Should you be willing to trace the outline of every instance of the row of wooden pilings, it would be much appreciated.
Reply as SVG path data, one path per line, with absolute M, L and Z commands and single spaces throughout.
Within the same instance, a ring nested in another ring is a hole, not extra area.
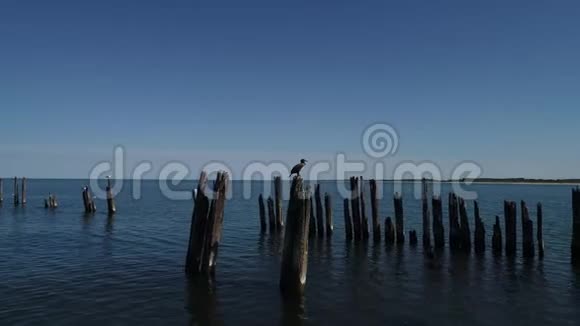
M 13 202 L 15 207 L 18 207 L 20 205 L 24 206 L 27 202 L 27 196 L 26 198 L 27 190 L 27 180 L 25 177 L 21 178 L 21 193 L 19 187 L 18 178 L 14 176 L 13 181 Z M 3 179 L 0 177 L 0 205 L 2 205 L 4 201 L 3 183 Z

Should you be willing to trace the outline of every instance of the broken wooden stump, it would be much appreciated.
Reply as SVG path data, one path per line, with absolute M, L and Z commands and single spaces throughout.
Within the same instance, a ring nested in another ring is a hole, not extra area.
M 576 265 L 580 265 L 580 188 L 576 186 L 576 188 L 572 190 L 572 202 L 573 214 L 572 237 L 571 251 L 572 259 L 572 263 Z
M 474 243 L 474 247 L 475 253 L 480 255 L 485 253 L 485 227 L 483 222 L 480 216 L 480 212 L 478 202 L 474 200 L 474 216 L 475 220 Z
M 283 229 L 284 225 L 282 210 L 282 180 L 280 176 L 276 176 L 274 179 L 275 201 L 276 224 L 276 228 L 279 232 Z
M 218 172 L 215 182 L 212 189 L 211 198 L 206 195 L 207 177 L 206 173 L 202 172 L 200 176 L 195 201 L 190 232 L 190 237 L 186 259 L 186 273 L 191 276 L 194 275 L 214 275 L 216 267 L 219 244 L 221 240 L 221 235 L 223 223 L 226 194 L 228 182 L 228 174 L 224 172 Z
M 372 220 L 373 238 L 375 242 L 380 242 L 381 238 L 381 227 L 379 217 L 379 202 L 377 192 L 377 187 L 376 180 L 371 179 L 369 183 L 371 199 L 371 210 Z
M 443 215 L 442 202 L 441 198 L 437 196 L 433 196 L 432 200 L 433 222 L 433 230 L 434 244 L 436 249 L 441 249 L 445 247 L 445 240 L 443 220 Z
M 267 200 L 268 211 L 269 221 L 269 229 L 271 234 L 275 233 L 277 228 L 276 213 L 275 215 L 274 200 L 270 196 Z
M 448 211 L 449 217 L 449 246 L 451 251 L 454 251 L 460 248 L 461 241 L 460 236 L 459 211 L 458 197 L 453 193 L 449 193 Z
M 261 233 L 265 233 L 267 230 L 266 213 L 264 201 L 263 196 L 264 195 L 260 194 L 258 200 L 259 207 L 260 227 Z
M 522 238 L 523 258 L 532 258 L 535 254 L 533 236 L 533 223 L 529 216 L 528 209 L 525 202 L 521 200 L 521 212 L 522 234 Z
M 517 208 L 515 202 L 508 201 L 504 201 L 505 228 L 505 250 L 506 256 L 511 257 L 516 256 L 517 246 L 516 227 L 517 221 L 516 223 Z
M 428 185 L 426 179 L 422 178 L 422 198 L 421 196 L 422 203 L 422 212 L 423 232 L 422 237 L 423 247 L 427 249 L 431 249 L 431 221 L 429 205 L 429 198 L 428 200 L 429 194 Z
M 21 203 L 23 206 L 26 205 L 27 200 L 26 196 L 27 180 L 24 176 L 21 181 L 22 185 L 21 184 L 22 189 L 21 196 Z
M 324 237 L 324 233 L 325 229 L 324 224 L 323 207 L 320 188 L 320 184 L 315 185 L 315 192 L 316 214 L 316 219 L 317 233 L 320 238 Z M 312 214 L 311 216 L 311 220 L 313 218 Z
M 404 244 L 405 240 L 404 227 L 403 205 L 403 201 L 402 197 L 399 193 L 395 193 L 394 198 L 395 221 L 396 235 L 396 244 Z
M 108 215 L 114 215 L 116 212 L 116 207 L 113 194 L 112 192 L 111 179 L 110 177 L 107 177 L 107 182 L 106 193 L 107 199 Z
M 538 251 L 538 255 L 540 259 L 543 258 L 544 254 L 544 250 L 543 229 L 543 219 L 542 204 L 538 202 L 537 207 L 537 233 Z
M 349 203 L 349 199 L 344 198 L 343 202 L 344 206 L 344 218 L 345 228 L 346 240 L 348 241 L 352 240 L 353 236 L 353 230 L 352 223 L 350 215 Z
M 14 182 L 13 187 L 14 192 L 13 193 L 13 197 L 14 205 L 15 207 L 19 206 L 19 192 L 18 181 L 17 177 L 14 177 L 13 182 Z
M 362 226 L 360 213 L 359 198 L 358 177 L 350 177 L 351 195 L 351 212 L 352 220 L 354 228 L 354 237 L 355 241 L 361 240 L 362 236 Z
M 331 236 L 333 232 L 333 228 L 332 207 L 332 203 L 330 195 L 327 193 L 325 193 L 324 201 L 325 203 L 325 211 L 326 233 L 327 237 Z
M 393 245 L 395 242 L 396 236 L 395 232 L 395 228 L 391 217 L 387 217 L 385 220 L 385 240 L 387 245 Z
M 417 232 L 415 230 L 411 230 L 410 232 L 409 230 L 409 242 L 410 246 L 416 246 L 418 243 Z
M 495 223 L 493 227 L 492 244 L 492 251 L 494 255 L 501 255 L 502 253 L 503 246 L 502 239 L 502 234 L 500 222 L 500 217 L 496 215 L 495 219 Z
M 293 179 L 290 194 L 290 200 L 288 206 L 284 238 L 284 245 L 282 255 L 280 281 L 280 288 L 283 295 L 288 296 L 301 295 L 305 288 L 307 273 L 308 249 L 308 230 L 310 215 L 310 205 L 309 192 L 304 191 L 302 178 L 298 176 Z
M 364 196 L 364 183 L 362 175 L 360 178 L 360 194 L 359 198 L 360 206 L 361 217 L 362 239 L 367 240 L 368 240 L 370 236 L 369 231 L 369 226 L 368 219 L 366 213 L 366 208 Z

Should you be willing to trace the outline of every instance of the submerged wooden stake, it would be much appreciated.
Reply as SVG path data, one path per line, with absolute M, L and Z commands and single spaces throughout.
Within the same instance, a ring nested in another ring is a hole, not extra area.
M 433 230 L 434 242 L 435 248 L 439 249 L 444 248 L 445 244 L 445 238 L 444 231 L 443 218 L 442 201 L 440 197 L 433 196 L 432 200 L 433 220 Z
M 505 248 L 506 256 L 515 256 L 517 249 L 516 227 L 517 221 L 516 223 L 517 210 L 515 202 L 511 202 L 505 201 L 504 204 L 505 226 L 505 235 L 506 239 L 505 244 Z
M 371 179 L 369 183 L 371 199 L 371 208 L 372 220 L 373 238 L 375 242 L 380 242 L 381 238 L 381 227 L 379 217 L 379 202 L 377 192 L 377 187 L 376 180 Z
M 431 248 L 431 221 L 429 205 L 429 199 L 428 201 L 429 194 L 428 185 L 426 179 L 422 179 L 422 215 L 423 229 L 423 233 L 422 237 L 423 247 L 427 249 Z
M 275 233 L 276 231 L 276 226 L 277 226 L 275 210 L 274 205 L 274 200 L 270 196 L 267 200 L 268 211 L 269 221 L 269 229 L 271 234 Z
M 320 188 L 320 184 L 317 184 L 315 188 L 315 195 L 316 211 L 317 233 L 320 238 L 324 237 L 324 230 L 325 232 L 324 222 L 323 207 Z M 310 218 L 313 218 L 312 214 Z
M 480 216 L 479 206 L 477 201 L 474 201 L 474 212 L 475 220 L 474 243 L 474 247 L 476 254 L 483 254 L 485 251 L 485 227 L 483 222 Z
M 538 250 L 538 254 L 539 258 L 543 258 L 544 254 L 544 250 L 543 229 L 543 219 L 542 204 L 538 202 L 537 207 L 537 234 Z
M 309 193 L 303 190 L 303 182 L 301 177 L 298 176 L 293 179 L 290 194 L 290 201 L 288 206 L 281 266 L 280 283 L 280 288 L 284 296 L 301 295 L 305 288 L 307 273 L 308 249 L 308 230 L 310 215 L 310 204 Z
M 332 208 L 332 204 L 330 195 L 327 193 L 325 193 L 324 201 L 325 203 L 325 211 L 326 233 L 327 237 L 331 236 L 333 232 L 333 227 Z
M 525 202 L 521 200 L 521 210 L 522 232 L 522 241 L 523 255 L 525 258 L 529 258 L 534 257 L 535 254 L 533 236 L 533 223 L 529 216 L 528 209 Z
M 495 223 L 493 227 L 492 246 L 492 250 L 495 255 L 501 255 L 502 253 L 502 234 L 500 222 L 500 217 L 496 215 L 495 222 Z
M 276 176 L 274 179 L 275 197 L 275 203 L 276 221 L 277 225 L 276 230 L 281 231 L 284 226 L 283 216 L 282 213 L 282 180 L 280 176 Z
M 346 199 L 343 200 L 344 209 L 343 213 L 344 217 L 345 228 L 346 240 L 348 241 L 352 240 L 353 236 L 353 230 L 352 223 L 350 215 L 349 203 L 349 199 L 344 198 Z
M 260 225 L 261 233 L 265 233 L 267 230 L 266 213 L 264 201 L 263 196 L 264 195 L 260 194 L 258 199 L 259 209 Z
M 395 234 L 395 228 L 391 217 L 387 217 L 385 220 L 385 240 L 387 245 L 393 245 L 395 242 L 396 235 Z
M 404 227 L 403 205 L 403 201 L 402 197 L 399 193 L 395 193 L 394 198 L 395 219 L 396 237 L 396 244 L 404 244 L 405 240 Z
M 22 189 L 21 198 L 21 202 L 23 206 L 25 205 L 27 201 L 26 194 L 27 179 L 24 177 L 23 176 L 21 183 L 22 181 Z
M 211 200 L 206 194 L 207 176 L 203 171 L 200 176 L 195 201 L 190 232 L 190 237 L 186 259 L 186 273 L 189 275 L 213 275 L 215 271 L 219 244 L 221 240 L 221 232 L 223 223 L 225 203 L 228 180 L 228 175 L 224 172 L 218 172 L 212 191 L 213 191 Z
M 362 236 L 362 226 L 360 212 L 359 199 L 358 178 L 354 177 L 350 177 L 351 193 L 351 210 L 352 218 L 354 229 L 354 237 L 355 241 L 359 241 Z
M 112 191 L 111 181 L 111 177 L 107 177 L 107 181 L 106 194 L 107 198 L 108 214 L 113 216 L 116 212 L 116 207 Z

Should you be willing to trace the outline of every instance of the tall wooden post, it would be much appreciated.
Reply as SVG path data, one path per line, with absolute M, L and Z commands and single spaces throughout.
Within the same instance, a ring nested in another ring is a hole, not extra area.
M 442 202 L 441 197 L 433 196 L 432 200 L 433 220 L 433 231 L 435 248 L 440 249 L 445 248 L 445 237 L 444 232 L 443 217 Z
M 405 241 L 404 226 L 403 198 L 399 193 L 395 193 L 394 198 L 395 220 L 396 236 L 396 240 L 397 244 L 404 244 Z
M 325 213 L 326 231 L 327 237 L 331 236 L 333 232 L 333 227 L 332 208 L 332 204 L 330 195 L 327 193 L 325 193 L 325 201 L 324 199 L 325 205 Z
M 544 254 L 544 250 L 543 229 L 543 219 L 542 204 L 538 202 L 537 207 L 537 232 L 538 252 L 539 258 L 543 258 Z
M 499 215 L 495 217 L 495 223 L 493 227 L 492 246 L 493 253 L 496 255 L 501 255 L 502 253 L 502 234 Z
M 22 181 L 22 189 L 21 198 L 21 202 L 23 206 L 26 205 L 27 200 L 26 197 L 26 193 L 27 179 L 24 177 L 23 176 L 21 183 Z
M 452 251 L 456 250 L 460 248 L 460 242 L 461 244 L 460 235 L 459 212 L 458 198 L 454 193 L 450 193 L 449 196 L 448 210 L 449 216 L 449 246 Z
M 317 234 L 317 224 L 315 216 L 315 206 L 313 198 L 314 197 L 310 194 L 308 197 L 310 210 L 309 231 L 309 236 L 314 238 Z
M 352 218 L 354 229 L 354 237 L 355 241 L 360 241 L 362 233 L 360 210 L 359 201 L 358 178 L 354 177 L 350 177 L 351 191 L 351 210 Z
M 423 233 L 422 237 L 423 247 L 427 249 L 431 248 L 431 225 L 429 203 L 429 198 L 428 200 L 429 195 L 428 184 L 424 177 L 422 180 L 422 215 L 423 229 Z
M 517 213 L 516 202 L 512 202 L 504 201 L 505 224 L 505 228 L 506 240 L 505 246 L 506 256 L 511 257 L 515 256 L 517 249 L 516 224 L 517 225 L 516 219 Z
M 371 197 L 371 211 L 372 215 L 373 233 L 373 238 L 375 242 L 380 242 L 381 238 L 381 227 L 379 217 L 379 202 L 377 192 L 377 187 L 376 180 L 371 179 L 369 184 Z
M 274 179 L 275 193 L 275 208 L 277 224 L 277 229 L 281 231 L 284 226 L 284 222 L 282 212 L 282 180 L 280 176 L 276 176 Z
M 304 191 L 302 178 L 298 176 L 293 179 L 291 188 L 290 197 L 287 213 L 287 218 L 284 237 L 284 244 L 281 263 L 280 286 L 282 293 L 286 296 L 301 295 L 305 288 L 307 273 L 308 249 L 308 231 L 310 215 L 310 207 L 309 192 Z
M 271 234 L 275 233 L 277 229 L 277 223 L 274 205 L 274 201 L 271 196 L 267 199 L 268 212 L 269 218 L 269 229 Z
M 370 235 L 369 232 L 369 228 L 368 219 L 366 215 L 366 208 L 364 196 L 364 183 L 362 175 L 360 178 L 360 182 L 359 186 L 360 190 L 359 201 L 360 201 L 361 223 L 362 233 L 361 235 L 364 240 L 368 240 Z
M 4 198 L 3 195 L 4 197 L 3 188 L 3 180 L 4 179 L 0 178 L 0 206 L 3 202 Z
M 263 196 L 264 195 L 260 194 L 258 200 L 259 205 L 259 209 L 260 225 L 261 233 L 265 233 L 267 229 L 266 217 L 266 213 L 264 201 Z
M 534 257 L 535 254 L 533 236 L 533 223 L 529 216 L 529 213 L 525 202 L 521 200 L 521 207 L 522 229 L 522 239 L 523 255 L 525 258 L 529 258 Z
M 385 240 L 387 245 L 393 245 L 395 242 L 396 235 L 395 234 L 395 228 L 391 217 L 387 217 L 385 220 Z
M 343 200 L 344 209 L 343 213 L 344 217 L 346 240 L 348 241 L 352 240 L 353 236 L 353 230 L 352 223 L 350 215 L 349 203 L 349 199 L 344 198 L 346 199 Z
M 409 231 L 409 242 L 410 246 L 416 246 L 418 243 L 417 233 L 416 230 L 413 230 Z
M 113 216 L 116 212 L 116 207 L 113 194 L 112 192 L 111 179 L 110 177 L 107 177 L 107 181 L 106 194 L 107 198 L 108 214 Z
M 474 245 L 476 254 L 481 254 L 485 253 L 485 227 L 483 222 L 480 216 L 479 206 L 477 201 L 474 201 L 474 210 L 475 222 L 474 241 Z
M 14 198 L 13 196 L 14 202 L 14 206 L 18 206 L 19 204 L 19 190 L 17 177 L 14 177 L 14 186 L 13 184 L 14 192 Z
M 317 231 L 318 237 L 324 237 L 324 231 L 325 231 L 322 201 L 321 197 L 320 184 L 317 184 L 315 188 L 316 213 Z
M 460 244 L 462 251 L 467 252 L 471 252 L 471 233 L 469 225 L 469 221 L 467 212 L 466 208 L 466 204 L 463 198 L 459 197 L 460 217 Z

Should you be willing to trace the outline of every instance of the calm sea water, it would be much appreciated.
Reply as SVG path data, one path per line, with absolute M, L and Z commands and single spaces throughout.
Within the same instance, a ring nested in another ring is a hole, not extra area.
M 24 208 L 14 208 L 5 182 L 5 203 L 0 209 L 0 325 L 222 325 L 249 324 L 254 325 L 299 324 L 350 325 L 578 325 L 580 321 L 580 272 L 570 265 L 571 207 L 570 186 L 508 185 L 477 185 L 470 188 L 478 192 L 482 216 L 486 224 L 488 251 L 484 257 L 445 254 L 435 263 L 426 260 L 420 247 L 387 248 L 384 244 L 346 244 L 344 234 L 342 204 L 334 182 L 323 182 L 322 189 L 333 196 L 335 231 L 332 239 L 313 239 L 310 243 L 307 289 L 302 302 L 283 302 L 278 289 L 281 244 L 279 237 L 259 234 L 257 197 L 262 190 L 258 183 L 251 184 L 253 191 L 251 200 L 241 197 L 244 183 L 233 182 L 233 198 L 227 202 L 216 280 L 211 284 L 187 279 L 183 272 L 192 208 L 191 200 L 173 201 L 163 197 L 157 181 L 143 181 L 141 200 L 132 200 L 131 182 L 126 182 L 123 191 L 116 197 L 118 213 L 111 219 L 104 214 L 105 202 L 97 201 L 98 214 L 88 218 L 82 211 L 81 180 L 28 180 L 28 205 Z M 503 199 L 526 200 L 535 221 L 535 203 L 542 201 L 544 208 L 545 259 L 525 261 L 521 258 L 521 246 L 515 259 L 493 257 L 490 248 L 492 223 L 496 214 L 503 216 Z M 406 229 L 416 228 L 421 236 L 420 202 L 411 195 L 413 184 L 404 184 Z M 385 183 L 385 199 L 381 201 L 381 218 L 392 214 L 392 183 Z M 60 206 L 54 212 L 43 208 L 43 198 L 50 192 L 57 194 Z M 194 182 L 179 184 L 179 189 L 193 189 Z M 448 224 L 445 204 L 444 219 L 447 233 Z M 472 204 L 468 203 L 472 222 Z M 443 184 L 444 195 L 450 190 Z

